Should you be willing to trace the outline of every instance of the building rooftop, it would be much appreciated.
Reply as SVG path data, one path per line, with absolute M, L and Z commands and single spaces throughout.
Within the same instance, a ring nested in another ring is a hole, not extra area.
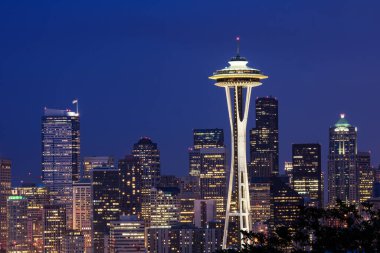
M 216 81 L 216 86 L 225 87 L 232 87 L 236 86 L 249 87 L 253 87 L 261 85 L 261 80 L 269 77 L 262 74 L 260 70 L 252 68 L 247 65 L 248 61 L 244 57 L 240 56 L 239 49 L 239 43 L 238 48 L 236 56 L 230 59 L 229 66 L 215 72 L 208 78 Z M 241 38 L 237 38 L 238 44 Z
M 340 118 L 335 125 L 335 127 L 349 127 L 351 126 L 348 122 L 345 117 L 345 114 L 341 114 L 340 117 Z
M 64 110 L 58 109 L 54 109 L 46 108 L 45 106 L 44 111 L 44 116 L 79 116 L 79 113 L 74 112 L 68 109 Z

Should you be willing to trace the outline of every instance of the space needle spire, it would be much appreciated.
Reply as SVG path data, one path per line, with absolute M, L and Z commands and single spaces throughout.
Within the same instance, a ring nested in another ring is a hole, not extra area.
M 251 221 L 250 207 L 249 186 L 247 170 L 246 147 L 246 129 L 252 88 L 260 86 L 262 79 L 268 78 L 268 76 L 263 75 L 260 70 L 247 66 L 248 62 L 245 58 L 240 56 L 240 37 L 236 37 L 237 47 L 237 55 L 229 60 L 229 66 L 217 71 L 209 78 L 216 81 L 215 86 L 224 88 L 226 93 L 227 103 L 231 133 L 231 162 L 228 189 L 225 223 L 223 241 L 223 249 L 234 247 L 240 247 L 243 238 L 239 230 L 250 231 L 252 226 Z

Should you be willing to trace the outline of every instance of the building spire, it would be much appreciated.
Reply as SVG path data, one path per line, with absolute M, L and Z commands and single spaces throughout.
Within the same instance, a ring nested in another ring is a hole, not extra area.
M 236 37 L 237 47 L 237 57 L 241 56 L 240 55 L 240 36 L 238 36 Z
M 79 116 L 79 102 L 78 98 L 75 99 L 71 102 L 76 105 L 76 112 Z

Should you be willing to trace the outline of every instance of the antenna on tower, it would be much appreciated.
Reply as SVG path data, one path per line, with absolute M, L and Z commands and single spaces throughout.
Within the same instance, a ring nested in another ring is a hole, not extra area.
M 236 37 L 237 47 L 237 56 L 240 56 L 240 36 L 238 36 Z
M 76 104 L 76 113 L 79 114 L 79 101 L 77 98 L 73 100 L 72 103 L 75 104 Z

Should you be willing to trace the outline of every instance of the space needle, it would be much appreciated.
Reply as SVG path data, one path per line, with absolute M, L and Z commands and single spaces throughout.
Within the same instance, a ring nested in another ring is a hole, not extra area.
M 243 237 L 239 230 L 250 231 L 252 226 L 251 221 L 250 207 L 249 186 L 247 170 L 246 149 L 246 129 L 252 88 L 260 86 L 262 80 L 268 78 L 268 76 L 263 75 L 260 70 L 247 66 L 248 62 L 245 58 L 240 56 L 239 48 L 240 38 L 237 37 L 237 55 L 229 60 L 229 66 L 217 71 L 209 78 L 216 81 L 215 85 L 219 87 L 225 88 L 228 110 L 231 132 L 231 163 L 228 187 L 228 191 L 225 222 L 223 240 L 223 249 L 231 247 L 239 247 L 243 242 Z

